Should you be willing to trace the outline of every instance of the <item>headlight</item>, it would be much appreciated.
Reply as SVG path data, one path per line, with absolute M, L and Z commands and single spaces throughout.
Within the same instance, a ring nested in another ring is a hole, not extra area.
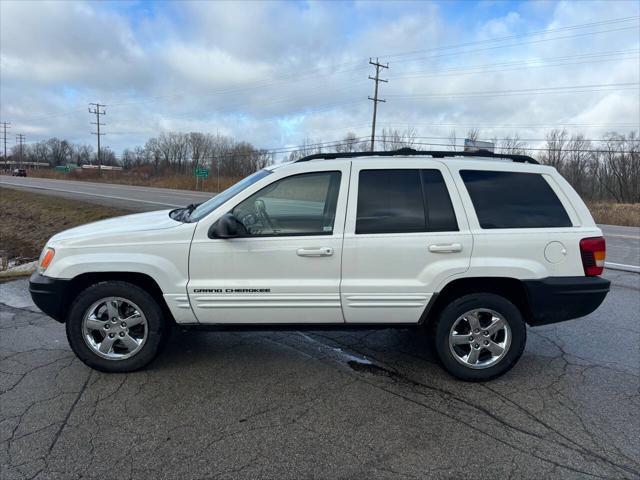
M 43 251 L 40 257 L 38 269 L 39 269 L 40 273 L 44 272 L 51 263 L 55 255 L 55 250 L 47 246 Z

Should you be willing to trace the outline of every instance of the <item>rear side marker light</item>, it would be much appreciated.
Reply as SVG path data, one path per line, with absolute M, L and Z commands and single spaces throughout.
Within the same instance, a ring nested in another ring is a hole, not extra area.
M 604 237 L 591 237 L 580 240 L 580 250 L 584 271 L 586 276 L 600 276 L 603 272 L 606 254 L 606 246 Z

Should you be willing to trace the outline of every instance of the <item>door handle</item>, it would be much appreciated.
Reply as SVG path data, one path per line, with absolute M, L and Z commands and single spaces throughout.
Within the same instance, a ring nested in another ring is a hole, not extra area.
M 452 243 L 450 244 L 433 244 L 428 247 L 429 251 L 435 253 L 454 253 L 462 251 L 462 245 L 458 243 Z
M 296 251 L 298 256 L 313 257 L 329 256 L 333 255 L 333 248 L 329 247 L 320 247 L 318 248 L 300 248 Z

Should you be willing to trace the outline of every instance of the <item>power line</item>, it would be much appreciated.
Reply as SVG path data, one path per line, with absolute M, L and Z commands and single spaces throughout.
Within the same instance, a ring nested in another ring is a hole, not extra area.
M 383 55 L 386 58 L 395 58 L 433 51 L 455 49 L 474 45 L 478 45 L 497 42 L 519 38 L 524 38 L 532 36 L 541 35 L 563 31 L 594 27 L 617 23 L 621 23 L 640 19 L 638 16 L 631 16 L 629 17 L 623 17 L 601 21 L 562 27 L 551 29 L 535 31 L 522 34 L 517 34 L 501 37 L 496 37 L 489 39 L 442 46 L 399 53 Z
M 287 75 L 273 81 L 265 83 L 258 83 L 245 87 L 225 89 L 199 94 L 203 96 L 236 93 L 253 89 L 259 89 L 305 78 L 316 78 L 319 76 L 331 76 L 337 73 L 345 73 L 354 72 L 364 69 L 362 66 L 354 68 L 342 69 L 339 67 L 354 67 L 360 63 L 360 61 L 346 62 L 332 66 L 332 71 L 326 74 L 317 73 L 327 67 L 317 67 L 302 74 Z M 387 55 L 385 57 L 390 57 L 404 56 L 421 52 L 432 51 L 455 48 L 477 44 L 484 44 L 514 38 L 545 34 L 554 32 L 584 28 L 628 21 L 640 18 L 632 16 L 630 17 L 624 17 L 602 21 L 557 28 L 517 35 L 513 35 L 506 37 L 502 37 L 473 42 L 467 42 L 462 44 L 439 47 L 435 47 L 430 49 Z M 152 99 L 166 99 L 182 95 L 182 93 L 175 93 L 166 95 L 153 97 L 149 99 L 129 102 L 109 102 L 108 107 L 131 105 L 153 101 Z
M 417 122 L 411 123 L 389 122 L 382 122 L 386 125 L 396 125 L 409 127 L 422 126 L 428 127 L 465 128 L 543 128 L 566 127 L 602 128 L 613 127 L 639 127 L 640 123 L 604 123 L 600 124 L 576 123 L 563 123 L 537 124 L 503 124 L 475 123 L 464 124 L 456 123 L 423 123 Z
M 403 79 L 462 75 L 506 72 L 529 69 L 530 68 L 542 68 L 559 67 L 626 60 L 637 60 L 640 50 L 629 50 L 619 52 L 604 54 L 573 55 L 571 56 L 531 59 L 522 61 L 506 62 L 494 64 L 472 65 L 466 67 L 450 68 L 439 70 L 430 69 L 408 72 L 404 75 L 393 75 L 393 79 Z M 487 67 L 508 67 L 506 68 L 497 68 L 493 69 Z
M 579 34 L 559 37 L 548 39 L 541 39 L 525 43 L 502 46 L 495 46 L 481 49 L 459 52 L 455 52 L 415 59 L 419 60 L 449 56 L 493 49 L 550 41 L 558 39 L 572 38 L 590 35 L 638 28 L 636 25 L 619 29 L 596 31 L 598 32 L 587 32 Z M 195 95 L 198 96 L 203 96 L 238 93 L 248 90 L 264 88 L 264 87 L 273 86 L 295 80 L 299 80 L 306 77 L 315 77 L 319 76 L 306 74 L 301 75 L 286 77 L 282 80 L 264 84 L 259 84 L 249 87 L 221 90 Z M 138 101 L 119 103 L 110 103 L 109 106 L 118 106 L 133 105 L 139 103 L 144 103 L 151 100 L 142 100 Z M 346 70 L 337 73 L 352 72 L 359 71 L 362 67 Z M 173 94 L 165 96 L 153 98 L 171 98 L 182 94 Z M 326 76 L 335 74 L 337 72 L 333 72 L 322 76 Z M 628 17 L 627 20 L 636 18 L 640 17 Z M 476 42 L 478 43 L 486 43 L 487 41 Z M 475 42 L 468 42 L 469 46 Z M 572 28 L 577 28 L 582 26 L 569 27 Z M 587 26 L 593 25 L 591 24 L 584 24 Z M 438 46 L 433 50 L 438 50 Z M 408 60 L 398 60 L 401 61 L 410 61 Z M 452 48 L 450 47 L 441 47 L 444 48 Z M 621 21 L 620 19 L 615 21 Z
M 533 88 L 529 89 L 509 90 L 481 91 L 458 93 L 415 94 L 407 94 L 389 95 L 389 97 L 399 99 L 439 98 L 483 97 L 484 96 L 505 96 L 527 94 L 525 95 L 536 94 L 567 93 L 578 93 L 602 91 L 617 90 L 636 89 L 640 84 L 639 82 L 624 82 L 622 83 L 599 84 L 562 86 Z
M 368 78 L 374 81 L 375 85 L 374 90 L 374 97 L 367 96 L 369 100 L 373 101 L 373 116 L 372 120 L 371 141 L 371 151 L 374 151 L 375 135 L 376 124 L 377 108 L 377 104 L 381 102 L 383 103 L 387 101 L 386 100 L 378 98 L 378 94 L 379 82 L 387 83 L 389 81 L 384 79 L 379 79 L 380 69 L 389 69 L 388 62 L 386 65 L 380 64 L 377 57 L 375 62 L 370 58 L 368 63 L 375 67 L 375 77 L 369 76 Z
M 97 126 L 97 131 L 91 133 L 97 136 L 97 156 L 98 172 L 98 176 L 101 176 L 101 154 L 100 139 L 104 134 L 100 132 L 100 126 L 104 126 L 105 124 L 100 122 L 100 115 L 106 115 L 106 111 L 104 109 L 105 105 L 97 103 L 91 103 L 88 105 L 94 106 L 93 110 L 90 106 L 88 110 L 90 114 L 96 114 L 96 122 L 89 122 Z
M 4 159 L 6 162 L 7 156 L 7 128 L 10 128 L 10 122 L 2 122 L 3 130 L 4 136 L 3 134 L 4 146 Z
M 536 142 L 547 141 L 547 138 L 518 138 L 520 137 L 515 137 L 496 138 L 492 138 L 489 140 L 502 141 L 513 141 L 532 142 Z M 597 138 L 579 138 L 580 141 L 597 142 L 623 142 L 630 141 L 627 139 L 619 139 Z M 421 139 L 425 139 L 446 140 L 450 137 L 436 136 L 413 136 L 410 138 Z M 571 138 L 567 138 L 567 142 L 571 140 Z
M 316 78 L 319 76 L 331 76 L 337 73 L 344 73 L 355 72 L 361 70 L 366 67 L 362 66 L 355 67 L 362 61 L 354 61 L 350 62 L 345 62 L 333 65 L 319 66 L 311 70 L 307 70 L 304 74 L 295 74 L 283 76 L 268 82 L 260 82 L 244 87 L 215 90 L 211 92 L 199 94 L 204 96 L 225 94 L 242 92 L 248 90 L 259 89 L 292 81 L 297 81 L 304 78 Z M 516 38 L 538 35 L 603 25 L 624 22 L 640 18 L 632 16 L 630 17 L 624 17 L 602 21 L 575 25 L 522 34 L 452 45 L 387 55 L 385 57 L 394 57 L 405 56 L 423 52 L 443 50 L 479 44 L 484 44 Z M 110 102 L 104 106 L 114 107 L 117 106 L 134 105 L 151 101 L 181 96 L 184 92 L 177 92 L 175 93 L 151 97 L 147 99 L 138 101 Z M 332 70 L 326 74 L 318 73 L 329 68 Z M 602 32 L 588 32 L 585 34 L 600 33 Z M 345 69 L 343 67 L 354 67 Z M 47 117 L 37 117 L 40 118 L 49 118 Z
M 639 19 L 636 15 L 602 21 L 557 28 L 541 31 L 465 43 L 399 53 L 385 55 L 385 57 L 392 58 L 413 55 L 417 53 L 451 49 L 502 41 L 511 39 L 557 32 L 624 22 Z M 305 77 L 330 76 L 339 73 L 355 72 L 364 68 L 365 66 L 340 70 L 341 67 L 352 67 L 359 65 L 362 61 L 351 61 L 328 66 L 320 66 L 301 75 L 293 75 L 282 77 L 274 82 L 258 83 L 248 87 L 221 90 L 203 94 L 201 95 L 216 95 L 241 92 L 250 89 L 257 89 L 273 85 L 295 81 Z M 489 47 L 488 49 L 503 48 L 547 41 L 591 35 L 638 28 L 638 25 L 616 29 L 604 30 L 593 32 L 587 32 L 576 35 L 564 36 L 547 39 L 541 39 L 530 42 Z M 180 96 L 182 92 L 163 96 L 158 96 L 143 100 L 129 102 L 109 103 L 109 106 L 122 106 L 148 102 L 158 99 Z M 53 113 L 25 119 L 22 121 L 31 121 L 71 115 L 82 110 L 72 110 L 61 113 Z M 471 50 L 415 59 L 420 60 L 445 56 L 469 53 L 486 50 L 487 49 Z M 318 74 L 313 71 L 321 71 L 330 67 L 334 70 L 325 74 Z M 410 60 L 397 60 L 400 62 Z M 108 105 L 102 104 L 103 108 Z
M 513 47 L 536 44 L 558 40 L 588 36 L 598 34 L 615 32 L 627 30 L 638 29 L 638 26 L 631 26 L 614 29 L 604 30 L 593 32 L 587 32 L 578 34 L 561 36 L 552 38 L 532 40 L 525 42 L 514 43 L 506 45 L 500 45 L 456 52 L 445 53 L 415 58 L 410 58 L 402 60 L 396 60 L 396 62 L 415 62 L 452 56 L 456 56 L 486 51 Z
M 447 147 L 459 147 L 460 145 L 449 143 L 444 144 L 440 143 L 412 142 L 412 145 L 430 146 Z M 592 149 L 576 149 L 562 148 L 561 151 L 564 152 L 589 153 L 600 153 L 604 150 Z M 528 151 L 540 151 L 559 150 L 556 148 L 542 148 L 528 147 L 525 146 L 516 148 L 519 150 Z M 637 150 L 635 151 L 616 151 L 616 153 L 629 154 L 633 153 L 637 154 L 640 152 Z M 390 143 L 400 143 L 404 145 L 409 142 L 396 142 L 390 141 Z M 498 148 L 502 148 L 499 145 Z
M 285 76 L 266 83 L 261 82 L 245 87 L 225 89 L 199 94 L 200 96 L 216 95 L 242 92 L 247 90 L 258 89 L 298 80 L 305 78 L 316 78 L 319 76 L 330 76 L 339 73 L 347 73 L 361 70 L 363 67 L 350 68 L 341 70 L 340 67 L 353 67 L 359 64 L 359 60 L 352 62 L 346 62 L 332 66 L 333 70 L 326 74 L 317 73 L 327 67 L 317 67 L 303 74 L 297 74 Z M 576 29 L 603 25 L 624 22 L 640 18 L 640 17 L 624 17 L 597 22 L 576 25 L 518 35 L 513 35 L 506 37 L 502 37 L 474 42 L 469 42 L 457 45 L 438 47 L 431 49 L 388 55 L 390 57 L 404 56 L 421 52 L 455 48 L 477 44 L 484 44 L 509 39 Z M 109 102 L 109 107 L 132 105 L 149 102 L 155 99 L 166 99 L 182 95 L 182 93 L 175 93 L 166 95 L 153 97 L 145 100 L 126 102 Z M 588 32 L 585 34 L 599 33 L 601 32 Z

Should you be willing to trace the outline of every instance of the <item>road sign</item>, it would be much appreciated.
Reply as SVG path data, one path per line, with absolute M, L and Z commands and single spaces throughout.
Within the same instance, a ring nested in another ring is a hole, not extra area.
M 195 176 L 201 178 L 208 178 L 209 174 L 209 170 L 204 168 L 196 168 L 194 171 Z
M 476 152 L 479 151 L 488 151 L 493 153 L 495 149 L 495 144 L 492 142 L 483 141 L 468 139 L 464 139 L 464 151 Z

